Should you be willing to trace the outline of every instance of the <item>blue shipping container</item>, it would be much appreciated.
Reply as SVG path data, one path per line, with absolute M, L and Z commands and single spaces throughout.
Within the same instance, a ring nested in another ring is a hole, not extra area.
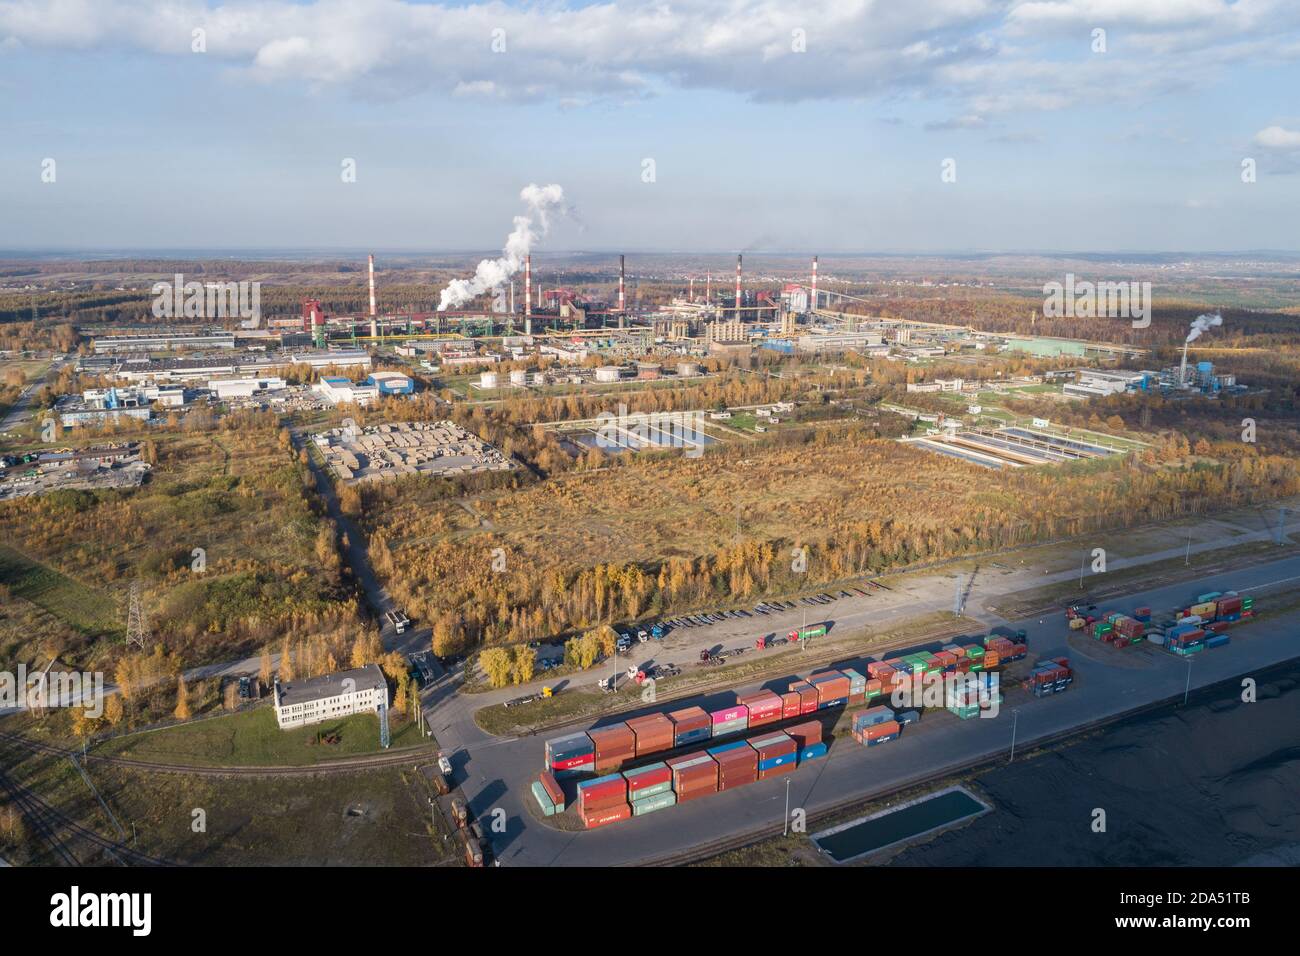
M 820 742 L 801 751 L 799 755 L 799 763 L 801 764 L 806 761 L 816 759 L 825 756 L 828 750 L 826 742 Z
M 721 753 L 733 750 L 745 748 L 749 748 L 749 743 L 743 740 L 710 748 L 707 748 L 707 753 L 711 755 L 715 756 Z
M 758 768 L 760 772 L 772 769 L 788 763 L 794 762 L 797 756 L 796 752 L 787 754 L 759 761 Z

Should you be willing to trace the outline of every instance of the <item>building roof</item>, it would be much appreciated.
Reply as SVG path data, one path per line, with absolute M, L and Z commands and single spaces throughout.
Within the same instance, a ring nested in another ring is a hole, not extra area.
M 314 678 L 293 681 L 288 683 L 277 683 L 276 706 L 296 705 L 332 697 L 351 691 L 362 691 L 382 687 L 386 689 L 386 679 L 378 665 L 371 664 L 364 667 L 340 671 Z M 348 680 L 354 681 L 353 685 L 345 685 Z

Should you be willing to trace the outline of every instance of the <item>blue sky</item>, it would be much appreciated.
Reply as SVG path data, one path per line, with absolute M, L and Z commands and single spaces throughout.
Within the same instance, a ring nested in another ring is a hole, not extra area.
M 704 3 L 516 4 L 156 0 L 0 0 L 0 249 L 267 248 L 483 249 L 499 247 L 526 183 L 561 183 L 576 215 L 553 228 L 548 249 L 846 251 L 1084 250 L 1185 251 L 1300 249 L 1300 11 L 1279 0 L 1042 0 L 925 0 L 786 4 L 761 0 Z M 356 159 L 357 182 L 340 181 L 342 159 Z M 941 162 L 956 160 L 957 182 L 941 181 Z M 191 52 L 193 29 L 205 29 L 206 52 Z M 40 181 L 45 158 L 56 160 L 56 182 Z M 1240 181 L 1245 158 L 1256 161 L 1257 181 Z M 1106 52 L 1092 50 L 1097 27 L 1106 30 Z M 655 182 L 641 181 L 646 158 L 655 160 Z M 505 51 L 492 52 L 493 30 L 504 30 Z

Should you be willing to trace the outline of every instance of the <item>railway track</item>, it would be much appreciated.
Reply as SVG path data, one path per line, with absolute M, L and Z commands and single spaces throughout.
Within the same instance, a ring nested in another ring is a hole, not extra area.
M 34 792 L 0 771 L 0 788 L 19 809 L 41 837 L 65 865 L 78 866 L 82 863 L 73 855 L 59 835 L 59 830 L 75 839 L 87 842 L 104 850 L 120 865 L 153 866 L 171 866 L 171 862 L 136 851 L 77 822 L 50 805 Z
M 32 740 L 19 734 L 0 732 L 0 741 L 6 741 L 33 751 L 65 757 L 72 756 L 139 771 L 186 774 L 200 776 L 311 776 L 323 773 L 342 773 L 405 765 L 414 759 L 418 762 L 421 758 L 436 759 L 437 750 L 431 749 L 417 749 L 305 766 L 225 767 L 214 767 L 164 763 L 101 755 L 90 753 L 81 758 L 80 751 Z

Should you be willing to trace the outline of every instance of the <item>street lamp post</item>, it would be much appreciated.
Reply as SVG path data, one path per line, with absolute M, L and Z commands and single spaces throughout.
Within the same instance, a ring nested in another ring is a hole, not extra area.
M 1014 756 L 1016 739 L 1016 735 L 1018 723 L 1018 710 L 1013 708 L 1013 729 L 1009 762 L 1014 761 Z
M 785 808 L 783 831 L 783 836 L 788 836 L 789 828 L 789 808 L 790 780 L 787 776 L 786 783 Z
M 1187 705 L 1190 688 L 1190 680 L 1192 659 L 1189 655 L 1186 659 L 1187 671 L 1183 707 Z

